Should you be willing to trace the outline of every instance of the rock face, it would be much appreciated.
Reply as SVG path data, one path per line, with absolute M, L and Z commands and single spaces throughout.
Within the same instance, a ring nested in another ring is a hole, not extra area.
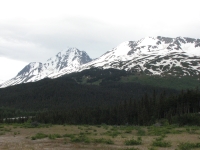
M 0 85 L 1 88 L 13 85 L 18 84 L 29 82 L 34 82 L 40 80 L 44 78 L 56 78 L 65 74 L 68 74 L 73 72 L 77 72 L 95 67 L 101 68 L 103 69 L 112 68 L 129 71 L 138 72 L 142 72 L 148 75 L 162 75 L 160 76 L 171 75 L 180 77 L 183 76 L 198 76 L 200 72 L 200 39 L 197 39 L 182 37 L 173 38 L 157 36 L 158 37 L 146 37 L 140 40 L 136 41 L 128 41 L 121 44 L 115 48 L 107 52 L 100 57 L 94 60 L 89 57 L 86 52 L 77 50 L 76 48 L 70 48 L 66 51 L 59 52 L 57 55 L 49 59 L 44 63 L 39 63 L 33 62 L 23 68 L 17 75 L 17 76 L 7 81 Z
M 81 65 L 91 61 L 92 59 L 88 56 L 86 52 L 78 50 L 77 48 L 69 48 L 68 50 L 60 52 L 55 56 L 49 59 L 44 63 L 36 62 L 32 62 L 23 68 L 17 75 L 17 76 L 3 83 L 0 87 L 5 87 L 17 84 L 25 83 L 30 82 L 34 82 L 40 80 L 44 78 L 55 78 L 67 73 L 70 73 L 76 71 L 80 66 Z

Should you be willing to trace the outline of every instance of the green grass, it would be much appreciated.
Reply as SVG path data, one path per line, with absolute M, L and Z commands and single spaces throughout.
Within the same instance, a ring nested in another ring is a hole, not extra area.
M 119 132 L 117 127 L 112 127 L 110 130 L 105 132 L 104 135 L 106 135 L 110 136 L 114 138 L 121 134 L 121 132 Z
M 177 129 L 175 128 L 177 127 L 171 126 L 164 126 L 158 127 L 154 126 L 150 126 L 149 128 L 148 126 L 148 135 L 159 136 L 165 135 L 168 134 L 180 134 L 184 132 L 183 130 Z
M 95 143 L 110 144 L 114 144 L 114 143 L 111 139 L 103 138 L 91 138 L 87 136 L 87 133 L 84 133 L 82 132 L 76 135 L 77 134 L 65 134 L 61 137 L 67 138 L 65 137 L 70 138 L 71 142 L 78 143 L 82 142 L 85 143 Z
M 168 141 L 153 141 L 152 146 L 161 147 L 171 147 L 171 143 Z
M 13 126 L 13 128 L 47 128 L 52 127 L 52 124 L 48 124 L 36 123 L 35 124 L 28 120 L 27 122 L 23 123 L 17 123 L 9 124 Z
M 109 128 L 109 126 L 105 124 L 102 124 L 101 127 L 106 130 L 110 129 Z
M 191 126 L 189 127 L 190 126 L 186 127 L 186 132 L 188 132 L 190 134 L 197 134 L 197 130 L 199 130 L 200 128 L 197 126 Z
M 178 146 L 180 150 L 189 150 L 197 148 L 200 148 L 200 143 L 192 143 L 186 142 L 184 143 L 180 143 Z
M 36 135 L 31 137 L 32 140 L 34 140 L 46 138 L 48 137 L 48 138 L 53 140 L 54 139 L 64 137 L 59 134 L 49 134 L 49 135 L 39 132 L 41 133 L 37 133 Z
M 176 125 L 171 125 L 158 127 L 152 126 L 116 126 L 100 125 L 96 126 L 84 125 L 76 125 L 56 126 L 49 129 L 44 128 L 44 130 L 35 128 L 36 129 L 23 129 L 15 128 L 11 125 L 0 124 L 1 128 L 0 129 L 0 135 L 3 136 L 5 134 L 9 136 L 15 136 L 15 138 L 18 138 L 18 134 L 20 134 L 20 138 L 24 134 L 23 130 L 28 132 L 33 131 L 28 137 L 26 134 L 26 139 L 38 140 L 40 143 L 39 139 L 46 138 L 46 140 L 53 140 L 59 138 L 61 138 L 57 141 L 63 141 L 63 143 L 72 143 L 72 145 L 76 145 L 76 143 L 79 145 L 87 145 L 88 147 L 92 146 L 92 147 L 97 145 L 101 147 L 112 148 L 119 145 L 118 149 L 125 150 L 146 149 L 151 150 L 168 149 L 169 146 L 171 150 L 172 149 L 181 150 L 200 149 L 200 142 L 198 142 L 200 138 L 200 126 L 189 126 L 179 127 Z M 180 136 L 185 136 L 189 142 L 182 141 L 177 137 L 182 137 Z M 8 133 L 5 131 L 10 131 L 12 128 L 12 132 Z M 196 141 L 196 143 L 192 143 L 192 140 Z M 174 134 L 181 134 L 179 135 L 172 135 Z M 168 137 L 169 141 L 165 139 Z M 172 137 L 173 141 L 169 139 Z M 56 143 L 52 141 L 48 142 Z M 51 130 L 51 132 L 48 131 Z
M 162 136 L 157 138 L 153 141 L 152 146 L 159 147 L 171 147 L 171 142 L 167 141 L 164 141 L 164 137 L 166 136 Z
M 128 129 L 123 132 L 125 133 L 132 133 L 132 130 L 130 129 Z
M 165 135 L 170 133 L 170 129 L 169 129 L 165 127 L 158 127 L 152 126 L 148 128 L 148 135 L 158 136 Z

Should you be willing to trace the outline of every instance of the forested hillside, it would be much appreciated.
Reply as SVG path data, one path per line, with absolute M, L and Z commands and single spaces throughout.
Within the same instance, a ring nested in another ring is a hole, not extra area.
M 179 94 L 175 96 L 167 96 L 165 92 L 158 94 L 154 91 L 151 95 L 145 94 L 141 99 L 135 100 L 130 99 L 119 103 L 114 106 L 90 107 L 83 107 L 79 109 L 75 108 L 76 109 L 69 109 L 65 111 L 57 110 L 40 112 L 35 119 L 45 123 L 55 123 L 62 124 L 66 123 L 71 124 L 102 124 L 102 123 L 114 125 L 129 125 L 127 124 L 136 125 L 151 125 L 157 122 L 165 123 L 169 124 L 190 125 L 200 125 L 200 117 L 199 113 L 200 109 L 200 92 L 197 88 L 196 90 L 190 90 L 183 92 L 183 91 Z
M 199 90 L 194 87 L 193 90 L 187 90 L 183 91 L 171 88 L 166 88 L 160 84 L 160 86 L 154 86 L 158 84 L 148 84 L 151 83 L 146 81 L 158 80 L 161 83 L 161 79 L 153 77 L 155 79 L 150 80 L 140 74 L 112 69 L 104 70 L 93 68 L 93 69 L 71 74 L 55 79 L 44 79 L 38 82 L 23 84 L 2 89 L 0 89 L 0 117 L 1 121 L 6 118 L 22 116 L 33 116 L 36 121 L 47 123 L 61 123 L 80 124 L 99 124 L 103 123 L 110 124 L 125 124 L 127 123 L 132 124 L 147 125 L 152 124 L 161 119 L 166 119 L 171 123 L 173 123 L 175 117 L 179 117 L 186 114 L 195 113 L 199 112 L 200 96 Z M 166 77 L 163 81 L 164 85 L 167 79 Z M 142 80 L 143 77 L 146 80 Z M 129 80 L 133 80 L 130 83 Z

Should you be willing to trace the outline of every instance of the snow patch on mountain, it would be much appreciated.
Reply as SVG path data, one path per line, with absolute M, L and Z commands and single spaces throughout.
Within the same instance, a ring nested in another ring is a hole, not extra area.
M 158 36 L 156 37 L 146 37 L 141 39 L 137 41 L 127 41 L 122 43 L 116 47 L 107 52 L 98 58 L 93 60 L 88 56 L 86 52 L 79 50 L 75 48 L 68 48 L 65 52 L 65 50 L 60 52 L 56 55 L 43 63 L 33 62 L 24 67 L 18 74 L 17 76 L 3 83 L 0 87 L 4 87 L 22 83 L 33 82 L 40 80 L 44 78 L 56 78 L 61 76 L 67 74 L 74 72 L 79 72 L 83 70 L 88 69 L 95 67 L 106 69 L 111 68 L 124 70 L 139 73 L 144 73 L 148 75 L 162 75 L 160 76 L 168 75 L 179 76 L 179 77 L 188 75 L 193 76 L 200 75 L 200 39 L 189 38 L 185 37 L 178 37 L 174 38 Z
M 17 76 L 7 81 L 0 86 L 1 88 L 13 85 L 30 82 L 34 82 L 45 78 L 56 78 L 64 74 L 69 73 L 76 71 L 79 67 L 81 65 L 91 61 L 92 60 L 88 55 L 86 52 L 78 50 L 77 48 L 69 48 L 69 49 L 61 51 L 55 56 L 47 60 L 46 62 L 42 63 L 38 62 L 34 62 L 30 63 L 21 70 L 17 75 Z
M 121 44 L 115 48 L 109 51 L 103 55 L 99 58 L 81 66 L 79 70 L 80 71 L 94 67 L 100 67 L 104 69 L 111 68 L 129 70 L 133 70 L 137 72 L 145 72 L 146 74 L 161 75 L 166 74 L 183 75 L 183 72 L 188 75 L 199 75 L 200 59 L 200 45 L 199 47 L 200 39 L 195 39 L 182 37 L 172 38 L 158 36 L 156 37 L 146 37 L 136 42 L 132 41 L 128 41 Z
M 0 79 L 0 85 L 6 81 L 4 80 Z

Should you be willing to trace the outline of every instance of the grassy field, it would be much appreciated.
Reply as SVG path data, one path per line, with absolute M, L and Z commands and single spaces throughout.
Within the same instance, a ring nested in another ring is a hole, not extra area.
M 26 124 L 0 124 L 0 149 L 3 150 L 64 150 L 127 150 L 181 150 L 200 149 L 200 127 L 196 126 L 188 126 L 184 127 L 170 126 L 159 127 L 153 126 L 146 127 L 134 126 L 117 126 L 99 125 L 95 126 L 87 125 L 41 125 L 37 127 L 32 127 Z
M 179 78 L 171 76 L 159 77 L 161 76 L 151 76 L 143 75 L 139 76 L 132 75 L 128 76 L 122 77 L 120 81 L 123 82 L 134 82 L 139 83 L 145 85 L 152 85 L 156 87 L 160 87 L 176 89 L 176 90 L 189 89 L 193 89 L 199 86 L 199 80 L 197 80 L 197 77 L 193 77 L 187 76 Z

